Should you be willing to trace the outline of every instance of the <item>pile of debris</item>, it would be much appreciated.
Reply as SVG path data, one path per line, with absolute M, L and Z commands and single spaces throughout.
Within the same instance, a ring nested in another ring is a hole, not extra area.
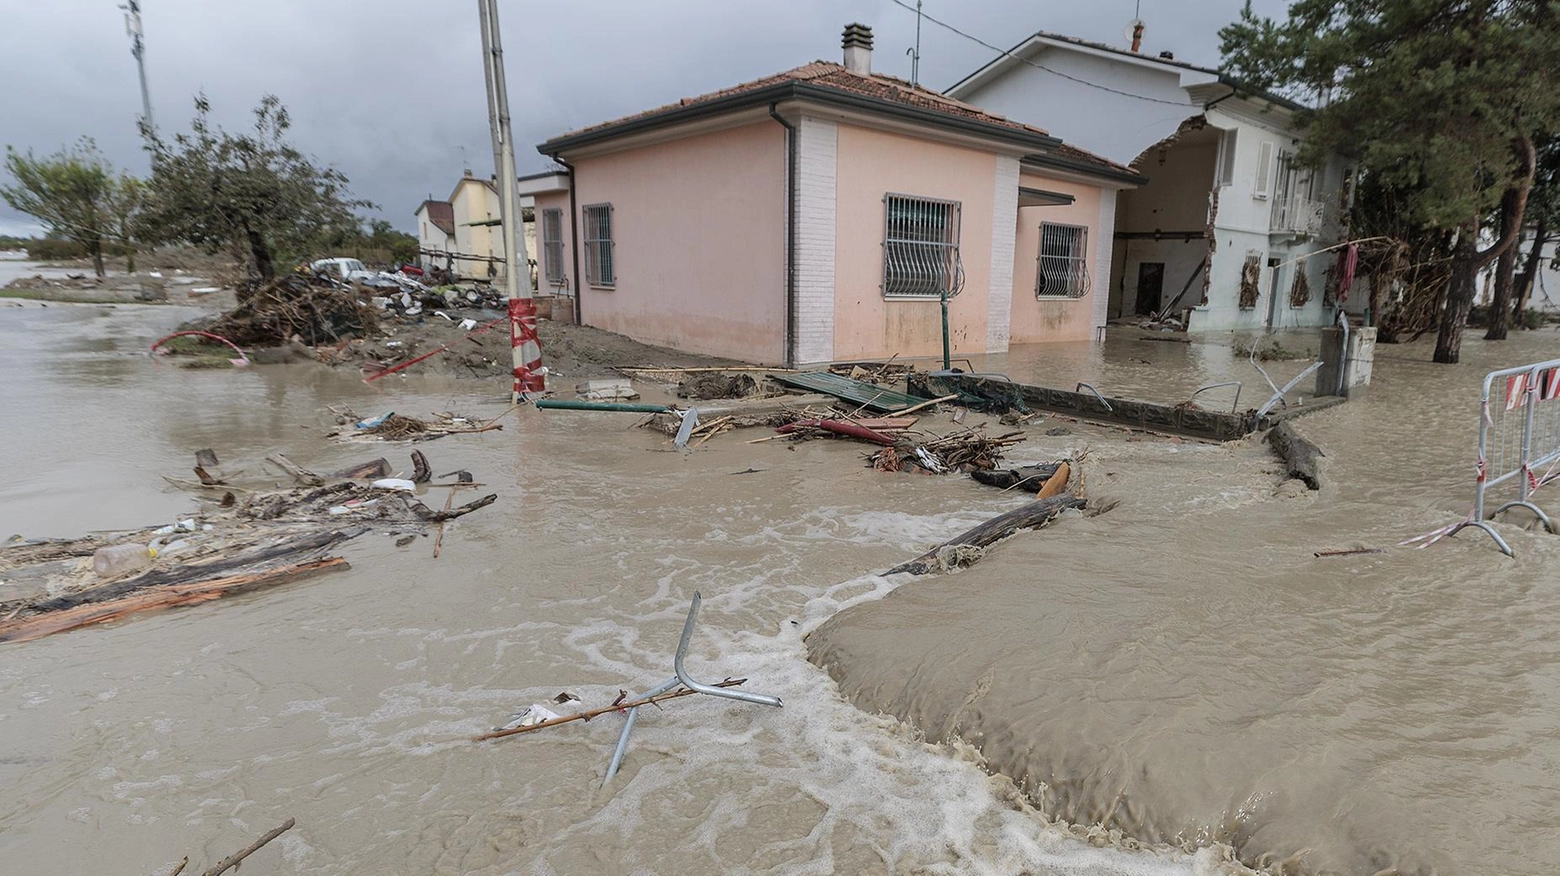
M 921 440 L 901 440 L 874 453 L 868 459 L 869 465 L 876 470 L 889 472 L 918 471 L 936 474 L 955 472 L 970 473 L 994 469 L 1001 460 L 1006 448 L 1026 440 L 1023 432 L 1013 432 L 995 436 L 988 436 L 981 425 L 941 436 L 934 436 Z
M 913 365 L 897 364 L 892 359 L 882 363 L 869 362 L 865 363 L 837 363 L 829 367 L 830 373 L 881 386 L 904 385 L 910 373 L 916 370 Z
M 333 405 L 327 407 L 337 426 L 345 427 L 327 433 L 324 437 L 347 441 L 398 441 L 414 443 L 430 441 L 456 434 L 474 434 L 503 429 L 502 424 L 496 422 L 510 411 L 487 420 L 446 412 L 434 412 L 424 419 L 392 411 L 369 418 L 361 417 L 346 405 Z
M 202 491 L 202 511 L 170 525 L 121 533 L 116 537 L 14 542 L 0 547 L 0 643 L 28 640 L 153 609 L 197 603 L 349 567 L 343 557 L 327 555 L 335 546 L 369 532 L 391 534 L 403 548 L 433 524 L 440 528 L 434 555 L 441 549 L 444 523 L 494 503 L 495 493 L 455 507 L 456 493 L 477 488 L 469 472 L 451 472 L 452 482 L 435 484 L 426 456 L 414 450 L 412 478 L 390 477 L 389 463 L 382 459 L 354 466 L 326 477 L 315 473 L 278 454 L 265 460 L 293 480 L 294 486 L 265 489 L 252 479 L 248 487 L 235 482 L 243 471 L 225 472 L 212 451 L 196 453 L 195 481 L 166 478 L 172 483 Z M 451 489 L 443 510 L 435 510 L 416 498 L 417 491 L 440 487 Z
M 333 344 L 352 337 L 363 337 L 379 330 L 379 310 L 362 302 L 355 291 L 331 280 L 294 274 L 243 286 L 237 292 L 238 306 L 199 328 L 241 346 L 279 346 L 296 337 L 307 345 Z

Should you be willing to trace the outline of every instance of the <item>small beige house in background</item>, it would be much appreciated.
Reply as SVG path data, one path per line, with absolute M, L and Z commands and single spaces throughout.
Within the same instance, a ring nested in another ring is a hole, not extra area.
M 454 272 L 459 278 L 504 282 L 505 250 L 498 192 L 493 180 L 476 178 L 468 168 L 457 183 L 446 201 L 425 200 L 415 212 L 418 229 L 421 266 L 427 269 L 438 268 Z M 522 222 L 522 232 L 526 238 L 527 258 L 535 264 L 534 229 Z M 523 214 L 533 206 L 528 198 L 520 202 Z
M 1017 123 L 896 78 L 871 73 L 871 29 L 853 24 L 843 32 L 844 64 L 816 61 L 775 75 L 553 138 L 537 148 L 565 170 L 532 179 L 540 241 L 539 284 L 544 292 L 576 290 L 578 320 L 649 343 L 768 364 L 796 365 L 893 356 L 927 357 L 941 354 L 940 294 L 950 292 L 950 328 L 955 355 L 1007 351 L 1009 344 L 1090 339 L 1105 325 L 1116 192 L 1146 181 L 1127 167 L 1064 144 L 1040 128 Z

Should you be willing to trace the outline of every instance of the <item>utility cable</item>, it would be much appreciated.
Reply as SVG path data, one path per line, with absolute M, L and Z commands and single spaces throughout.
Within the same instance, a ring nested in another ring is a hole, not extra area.
M 996 46 L 916 9 L 901 0 L 890 0 L 897 6 L 919 15 L 932 23 L 1004 56 L 1044 72 L 1096 89 L 1144 101 L 1190 108 L 1193 104 L 1185 102 L 1155 98 L 1112 88 L 1053 69 L 1017 56 L 1009 51 Z

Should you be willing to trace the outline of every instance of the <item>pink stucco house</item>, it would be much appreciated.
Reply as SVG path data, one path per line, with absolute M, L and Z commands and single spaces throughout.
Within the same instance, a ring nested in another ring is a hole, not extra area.
M 1043 130 L 1005 119 L 899 79 L 871 73 L 871 29 L 851 24 L 844 33 L 844 63 L 813 62 L 785 72 L 556 137 L 537 147 L 565 170 L 534 190 L 539 241 L 539 285 L 576 292 L 579 321 L 650 343 L 767 364 L 799 365 L 892 356 L 923 357 L 941 354 L 940 292 L 949 291 L 952 344 L 956 355 L 1005 351 L 1013 343 L 1090 339 L 1104 325 L 1116 192 L 1145 182 L 1134 170 L 1064 144 Z

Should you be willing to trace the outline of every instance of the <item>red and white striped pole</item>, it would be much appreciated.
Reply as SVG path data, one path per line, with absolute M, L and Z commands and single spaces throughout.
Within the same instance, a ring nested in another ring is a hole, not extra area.
M 527 400 L 530 394 L 542 392 L 546 385 L 536 327 L 536 311 L 528 264 L 519 257 L 524 245 L 521 214 L 518 204 L 514 153 L 497 6 L 495 0 L 478 0 L 482 36 L 490 122 L 492 130 L 506 267 L 506 285 L 512 349 L 513 375 L 512 400 L 516 403 Z

